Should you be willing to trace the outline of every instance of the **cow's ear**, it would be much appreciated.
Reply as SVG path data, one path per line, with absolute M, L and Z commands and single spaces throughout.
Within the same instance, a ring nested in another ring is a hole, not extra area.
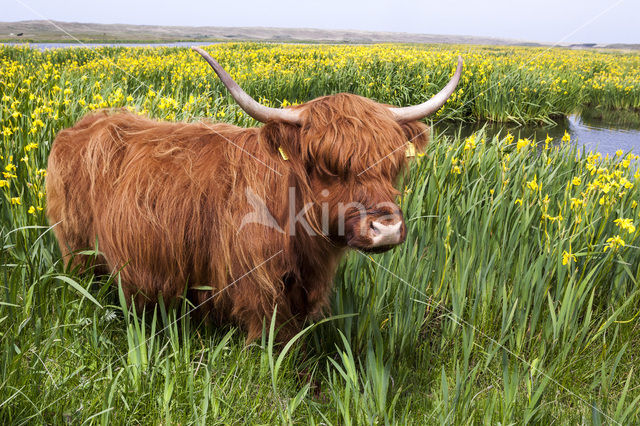
M 269 122 L 260 127 L 260 143 L 269 146 L 271 150 L 286 159 L 293 158 L 300 158 L 300 127 L 296 125 L 282 122 Z
M 413 122 L 408 122 L 401 125 L 407 139 L 407 141 L 412 142 L 415 147 L 418 151 L 423 151 L 429 141 L 430 135 L 430 131 L 429 127 L 425 124 L 421 122 L 417 121 L 411 121 Z

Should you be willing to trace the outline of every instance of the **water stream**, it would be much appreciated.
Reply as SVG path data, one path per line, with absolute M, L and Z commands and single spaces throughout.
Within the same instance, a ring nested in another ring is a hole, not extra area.
M 580 147 L 585 146 L 587 151 L 596 151 L 605 154 L 613 155 L 617 150 L 628 151 L 640 156 L 640 112 L 626 111 L 615 111 L 585 110 L 579 113 L 557 120 L 551 125 L 531 125 L 523 126 L 514 124 L 494 123 L 456 123 L 446 122 L 434 124 L 434 133 L 452 136 L 459 134 L 465 137 L 483 128 L 488 137 L 492 137 L 497 134 L 504 136 L 508 131 L 516 137 L 527 138 L 537 141 L 543 141 L 548 135 L 558 143 L 566 132 L 570 134 L 572 143 L 576 143 Z

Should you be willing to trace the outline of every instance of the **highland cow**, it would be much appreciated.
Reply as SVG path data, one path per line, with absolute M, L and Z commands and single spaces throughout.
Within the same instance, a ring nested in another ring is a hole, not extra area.
M 124 111 L 98 111 L 85 116 L 76 125 L 59 133 L 50 152 L 47 177 L 48 215 L 63 255 L 72 257 L 75 264 L 83 265 L 89 260 L 74 252 L 95 247 L 100 254 L 91 262 L 106 273 L 118 273 L 126 298 L 140 307 L 162 300 L 177 300 L 184 294 L 212 319 L 235 322 L 246 330 L 248 342 L 261 335 L 264 317 L 269 318 L 277 305 L 277 325 L 282 327 L 278 338 L 286 340 L 296 332 L 305 319 L 317 317 L 326 310 L 335 268 L 346 248 L 375 252 L 385 251 L 405 241 L 406 229 L 401 212 L 394 202 L 397 192 L 393 186 L 406 163 L 405 149 L 409 140 L 420 150 L 427 142 L 427 126 L 418 120 L 438 110 L 454 91 L 462 71 L 461 58 L 455 74 L 443 90 L 422 104 L 403 108 L 390 107 L 356 95 L 343 93 L 319 98 L 300 105 L 279 109 L 264 107 L 244 92 L 206 51 L 194 47 L 214 69 L 237 103 L 263 126 L 243 129 L 229 124 L 159 122 Z

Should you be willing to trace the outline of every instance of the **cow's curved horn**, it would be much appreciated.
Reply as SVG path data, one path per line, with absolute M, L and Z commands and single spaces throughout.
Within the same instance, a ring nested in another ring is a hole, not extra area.
M 245 112 L 258 121 L 265 123 L 271 120 L 279 120 L 300 125 L 301 120 L 299 112 L 288 109 L 271 108 L 260 104 L 244 91 L 219 64 L 209 54 L 199 47 L 192 47 L 192 49 L 201 55 L 210 65 L 219 77 L 234 99 Z
M 463 65 L 463 59 L 459 55 L 457 68 L 455 74 L 444 88 L 430 99 L 424 103 L 407 107 L 402 107 L 398 108 L 392 107 L 389 108 L 397 122 L 405 122 L 419 120 L 435 112 L 443 106 L 448 99 L 453 93 L 461 77 Z

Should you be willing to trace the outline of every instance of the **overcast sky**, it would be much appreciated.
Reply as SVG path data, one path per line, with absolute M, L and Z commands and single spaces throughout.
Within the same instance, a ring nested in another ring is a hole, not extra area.
M 553 43 L 557 42 L 640 43 L 640 0 L 450 0 L 426 1 L 404 0 L 311 0 L 234 0 L 228 1 L 184 0 L 170 2 L 147 0 L 1 0 L 0 21 L 12 21 L 40 19 L 81 22 L 172 25 L 205 26 L 252 26 L 393 31 L 430 34 L 450 34 L 501 37 Z

